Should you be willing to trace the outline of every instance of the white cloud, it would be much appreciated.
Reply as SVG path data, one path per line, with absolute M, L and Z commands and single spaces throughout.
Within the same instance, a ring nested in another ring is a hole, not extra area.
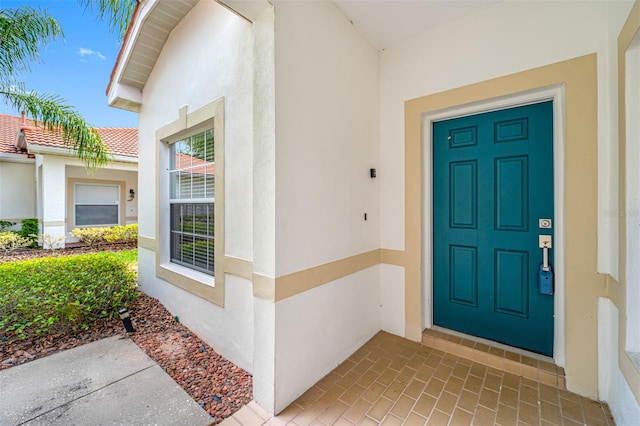
M 78 53 L 81 57 L 90 56 L 94 56 L 102 60 L 105 60 L 106 58 L 101 52 L 92 50 L 92 49 L 81 47 L 78 49 Z

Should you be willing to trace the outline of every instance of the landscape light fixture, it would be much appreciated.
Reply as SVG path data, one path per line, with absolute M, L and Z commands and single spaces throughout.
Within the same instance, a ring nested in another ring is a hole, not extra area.
M 122 308 L 124 309 L 119 310 L 119 314 L 125 328 L 126 332 L 135 332 L 135 330 L 133 327 L 129 312 L 126 308 Z

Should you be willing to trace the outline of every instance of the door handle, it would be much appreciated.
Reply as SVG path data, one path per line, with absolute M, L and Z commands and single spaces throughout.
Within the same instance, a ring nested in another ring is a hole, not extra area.
M 539 246 L 543 251 L 543 261 L 542 270 L 546 272 L 550 270 L 548 256 L 548 250 L 552 248 L 552 239 L 551 235 L 539 235 Z

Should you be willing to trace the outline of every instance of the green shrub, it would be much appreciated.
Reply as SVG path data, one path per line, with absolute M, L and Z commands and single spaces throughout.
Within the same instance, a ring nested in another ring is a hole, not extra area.
M 128 265 L 113 254 L 105 252 L 85 255 L 36 259 L 25 261 L 0 263 L 0 338 L 16 336 L 20 338 L 49 333 L 63 333 L 71 330 L 86 329 L 91 322 L 99 318 L 112 318 L 118 316 L 118 310 L 124 307 L 137 296 L 134 274 L 129 270 Z
M 109 228 L 101 227 L 92 227 L 90 228 L 75 228 L 71 231 L 71 235 L 81 241 L 87 244 L 92 247 L 97 243 L 104 241 L 105 235 L 109 232 Z
M 131 224 L 124 226 L 114 226 L 108 229 L 107 233 L 104 236 L 104 240 L 108 242 L 114 242 L 123 241 L 133 243 L 137 243 L 138 229 L 138 224 Z
M 38 219 L 34 218 L 30 218 L 28 219 L 23 219 L 21 222 L 21 229 L 17 232 L 20 236 L 29 240 L 30 242 L 30 247 L 37 247 L 37 237 L 39 233 L 39 223 Z
M 76 228 L 72 230 L 70 234 L 74 237 L 92 247 L 99 242 L 117 242 L 122 241 L 132 243 L 136 243 L 138 238 L 138 224 L 132 224 L 124 226 L 120 225 L 111 227 L 102 227 Z
M 32 243 L 32 240 L 25 238 L 21 236 L 16 232 L 10 231 L 2 231 L 0 234 L 0 249 L 6 251 L 4 252 L 9 252 L 19 248 L 29 247 Z
M 3 220 L 0 220 L 0 231 L 4 231 L 4 230 L 13 226 L 17 223 L 8 221 Z

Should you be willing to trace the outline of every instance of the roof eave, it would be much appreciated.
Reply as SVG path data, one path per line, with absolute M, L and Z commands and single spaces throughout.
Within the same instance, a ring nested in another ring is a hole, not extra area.
M 75 151 L 69 148 L 59 147 L 55 147 L 30 143 L 28 144 L 29 153 L 35 154 L 48 155 L 53 155 L 71 157 L 76 157 Z M 138 157 L 132 156 L 120 155 L 116 155 L 112 154 L 110 162 L 134 163 L 137 164 L 138 162 Z
M 142 105 L 142 92 L 136 88 L 125 84 L 115 83 L 110 85 L 107 95 L 107 101 L 109 106 L 134 112 L 139 112 Z
M 10 153 L 0 152 L 0 161 L 6 162 L 19 163 L 35 163 L 35 156 L 29 156 L 25 153 L 19 154 L 21 153 Z
M 135 112 L 139 112 L 142 104 L 142 91 L 155 64 L 166 40 L 171 32 L 193 7 L 197 4 L 198 0 L 180 0 L 181 7 L 173 7 L 167 8 L 167 0 L 139 0 L 133 14 L 110 78 L 107 88 L 108 105 Z M 216 0 L 221 4 L 248 21 L 254 21 L 272 5 L 266 0 Z M 151 50 L 148 45 L 144 52 L 136 48 L 139 40 L 143 35 L 150 39 L 156 38 L 159 44 Z M 158 27 L 154 28 L 160 20 L 166 24 L 162 29 L 164 36 L 158 36 Z M 144 61 L 144 67 L 136 66 L 136 62 Z

